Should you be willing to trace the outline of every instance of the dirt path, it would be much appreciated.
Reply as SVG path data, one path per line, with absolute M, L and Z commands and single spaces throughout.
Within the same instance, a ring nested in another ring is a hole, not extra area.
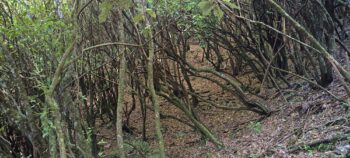
M 275 157 L 329 157 L 335 145 L 348 143 L 345 141 L 336 143 L 332 145 L 317 146 L 316 148 L 306 148 L 300 152 L 288 154 L 287 152 L 289 148 L 299 143 L 330 137 L 343 132 L 347 129 L 350 125 L 347 121 L 339 124 L 332 124 L 332 121 L 342 118 L 348 119 L 347 111 L 343 108 L 339 102 L 335 101 L 327 94 L 319 90 L 314 90 L 306 83 L 297 79 L 294 79 L 299 86 L 294 89 L 288 89 L 282 90 L 280 94 L 274 89 L 265 89 L 262 95 L 269 99 L 263 102 L 266 104 L 274 111 L 270 117 L 264 118 L 252 112 L 246 111 L 228 111 L 212 108 L 202 102 L 195 110 L 201 121 L 214 133 L 218 136 L 225 146 L 222 150 L 217 150 L 211 142 L 202 140 L 200 134 L 189 127 L 177 121 L 170 119 L 162 119 L 163 132 L 168 156 L 177 158 L 184 157 L 192 158 L 197 157 L 258 157 L 262 156 Z M 197 92 L 209 92 L 208 97 L 219 105 L 236 104 L 234 97 L 228 92 L 223 93 L 222 89 L 209 81 L 202 79 L 192 79 L 193 85 Z M 113 151 L 116 146 L 113 127 L 108 129 L 106 125 L 102 125 L 101 129 L 98 133 L 100 141 L 103 137 L 107 142 L 100 146 L 108 153 Z M 131 125 L 134 129 L 133 139 L 141 139 L 142 120 L 139 106 L 138 105 L 131 117 Z M 186 121 L 186 118 L 181 111 L 174 106 L 163 100 L 161 102 L 161 111 L 165 114 L 170 114 Z M 148 111 L 147 128 L 147 135 L 150 141 L 150 148 L 153 149 L 157 146 L 154 133 L 153 115 L 152 111 Z M 201 50 L 198 46 L 192 46 L 191 49 L 192 62 L 198 66 L 206 66 L 206 63 L 200 62 Z M 334 81 L 327 89 L 337 96 L 345 96 L 343 88 L 339 85 L 339 81 Z M 240 76 L 240 79 L 248 80 L 247 76 Z M 130 151 L 130 156 L 136 151 Z

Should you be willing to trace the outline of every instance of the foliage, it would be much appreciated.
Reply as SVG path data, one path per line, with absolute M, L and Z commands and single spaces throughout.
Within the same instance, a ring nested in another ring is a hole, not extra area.
M 303 150 L 308 151 L 306 152 L 312 153 L 313 151 L 313 149 L 308 145 L 304 145 L 303 148 Z
M 221 19 L 224 15 L 224 13 L 220 7 L 220 6 L 216 1 L 212 0 L 202 0 L 198 5 L 202 14 L 205 16 L 208 16 L 211 12 L 219 19 Z M 223 0 L 224 4 L 233 9 L 239 9 L 239 7 L 235 4 L 231 2 L 229 1 L 231 0 Z
M 211 152 L 207 152 L 205 156 L 207 158 L 213 158 L 213 154 Z
M 178 131 L 177 133 L 176 131 L 176 136 L 177 138 L 181 138 L 187 135 L 185 134 L 187 133 L 181 132 L 183 131 Z
M 98 125 L 113 124 L 117 121 L 122 122 L 128 133 L 133 131 L 126 126 L 133 126 L 133 112 L 141 106 L 143 131 L 142 138 L 147 140 L 146 126 L 149 122 L 149 103 L 160 97 L 185 114 L 186 119 L 169 113 L 169 117 L 188 125 L 201 135 L 205 141 L 211 141 L 219 148 L 223 145 L 216 135 L 205 125 L 207 120 L 198 117 L 202 112 L 195 107 L 204 103 L 215 105 L 223 98 L 210 98 L 214 93 L 203 96 L 193 81 L 200 79 L 224 89 L 244 107 L 212 106 L 207 111 L 222 107 L 226 110 L 244 109 L 267 115 L 270 111 L 249 97 L 251 83 L 237 76 L 247 72 L 255 77 L 260 89 L 267 87 L 277 91 L 283 90 L 291 85 L 289 74 L 297 74 L 316 81 L 321 87 L 325 87 L 333 81 L 333 68 L 341 70 L 341 74 L 346 80 L 348 72 L 332 57 L 336 46 L 335 39 L 345 40 L 338 35 L 345 31 L 347 11 L 341 3 L 335 2 L 335 9 L 324 4 L 314 7 L 314 2 L 296 1 L 292 3 L 286 2 L 282 8 L 273 1 L 193 0 L 150 0 L 140 1 L 122 0 L 78 1 L 56 0 L 52 1 L 30 0 L 19 1 L 13 0 L 0 0 L 0 137 L 11 143 L 0 143 L 0 153 L 4 151 L 13 153 L 12 157 L 64 157 L 68 155 L 86 157 L 105 156 L 111 154 L 98 147 L 107 144 L 110 140 L 100 139 Z M 136 150 L 145 157 L 160 157 L 162 149 L 151 149 L 149 142 L 138 140 L 134 140 L 124 146 L 127 153 Z M 192 56 L 190 46 L 191 42 L 198 42 L 202 52 L 202 63 L 195 63 L 187 58 Z M 303 146 L 305 151 L 320 151 L 329 150 L 331 145 L 321 143 L 318 147 Z M 253 121 L 248 124 L 248 128 L 256 133 L 262 133 L 263 123 Z M 115 98 L 124 98 L 120 92 L 125 90 L 128 100 L 124 109 Z M 187 133 L 180 130 L 175 133 L 176 138 L 185 137 Z M 334 97 L 340 102 L 340 106 L 347 110 L 349 106 L 346 102 Z M 167 112 L 158 114 L 159 108 L 155 108 L 157 121 Z M 126 86 L 116 90 L 125 77 Z M 170 131 L 164 128 L 157 133 L 157 136 Z M 114 149 L 115 155 L 121 154 L 121 150 Z M 207 152 L 205 157 L 212 157 L 213 153 Z M 118 108 L 125 113 L 116 114 Z M 321 21 L 324 28 L 318 28 Z M 230 132 L 230 138 L 236 134 Z M 294 20 L 290 15 L 297 15 Z M 183 94 L 175 95 L 179 91 Z M 279 69 L 286 72 L 282 74 Z M 264 114 L 258 110 L 263 109 Z
M 249 128 L 255 132 L 257 133 L 261 133 L 262 129 L 262 125 L 261 122 L 251 122 L 248 124 L 248 128 Z
M 100 8 L 101 12 L 99 16 L 99 22 L 102 23 L 106 21 L 108 16 L 110 12 L 113 8 L 115 6 L 119 9 L 125 9 L 130 8 L 133 4 L 131 0 L 105 0 L 100 4 Z
M 349 108 L 349 104 L 346 102 L 341 102 L 340 104 L 343 109 L 348 110 Z
M 134 148 L 138 151 L 142 152 L 146 155 L 151 152 L 149 145 L 147 142 L 140 140 L 134 140 L 129 144 L 132 144 L 133 148 Z
M 322 143 L 318 145 L 317 148 L 318 151 L 327 151 L 331 149 L 332 147 L 332 145 L 330 144 L 326 144 Z

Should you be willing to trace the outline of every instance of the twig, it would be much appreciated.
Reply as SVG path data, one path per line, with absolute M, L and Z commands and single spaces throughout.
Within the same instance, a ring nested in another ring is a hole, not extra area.
M 347 47 L 342 41 L 341 42 L 339 38 L 335 38 L 336 42 L 346 51 L 348 56 L 350 56 L 350 49 L 348 48 Z M 349 62 L 348 60 L 347 62 Z
M 284 70 L 273 66 L 271 68 L 275 69 L 279 71 L 285 72 L 297 77 L 302 79 L 315 86 L 323 90 L 333 97 L 334 98 L 339 101 L 344 101 L 344 100 L 339 98 L 339 97 L 336 96 L 332 93 L 323 87 L 319 85 L 315 82 L 308 79 L 304 77 L 289 71 Z
M 1 139 L 9 145 L 11 145 L 11 142 L 4 138 L 5 137 L 0 136 Z
M 127 43 L 117 42 L 106 42 L 108 43 L 104 43 L 96 45 L 89 47 L 83 49 L 82 52 L 84 52 L 88 50 L 90 50 L 96 48 L 107 46 L 112 45 L 121 45 L 128 46 L 137 47 L 141 47 L 140 45 Z
M 196 129 L 196 127 L 190 123 L 189 122 L 185 122 L 188 120 L 183 120 L 177 117 L 172 115 L 168 115 L 163 113 L 160 113 L 160 118 L 168 119 L 172 119 L 190 127 L 193 129 Z M 154 112 L 154 108 L 150 106 L 146 106 L 146 108 Z

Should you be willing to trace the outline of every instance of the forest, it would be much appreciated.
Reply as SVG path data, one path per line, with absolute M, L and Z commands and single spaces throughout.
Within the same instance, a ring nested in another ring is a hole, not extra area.
M 350 0 L 0 0 L 0 157 L 47 158 L 85 158 L 96 157 L 100 158 L 129 157 L 151 158 L 180 157 L 197 158 L 245 157 L 249 158 L 274 157 L 350 157 L 350 60 Z

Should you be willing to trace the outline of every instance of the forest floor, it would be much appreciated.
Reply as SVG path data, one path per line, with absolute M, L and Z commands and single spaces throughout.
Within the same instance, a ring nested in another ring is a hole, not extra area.
M 350 115 L 348 107 L 331 97 L 329 94 L 322 90 L 313 89 L 306 81 L 292 77 L 287 77 L 293 86 L 289 88 L 281 88 L 280 90 L 263 87 L 264 91 L 260 91 L 259 96 L 265 98 L 264 100 L 252 95 L 248 96 L 252 99 L 256 100 L 266 105 L 273 111 L 270 116 L 265 117 L 249 111 L 233 111 L 218 109 L 207 105 L 201 102 L 199 106 L 194 109 L 200 119 L 212 132 L 216 134 L 223 143 L 225 147 L 220 150 L 216 149 L 214 145 L 210 141 L 202 140 L 199 132 L 175 120 L 169 119 L 163 119 L 162 124 L 163 136 L 165 140 L 166 151 L 168 157 L 180 158 L 215 157 L 278 157 L 342 157 L 341 155 L 336 156 L 333 151 L 337 147 L 347 145 L 350 140 L 346 137 L 330 141 L 324 140 L 342 136 L 349 133 L 350 125 L 349 119 Z M 211 100 L 220 105 L 227 106 L 234 106 L 238 103 L 231 93 L 225 92 L 215 84 L 203 79 L 192 79 L 195 90 L 201 92 L 210 92 L 204 94 Z M 97 133 L 100 142 L 102 138 L 107 143 L 101 143 L 101 147 L 105 152 L 103 157 L 108 157 L 114 149 L 116 145 L 115 132 L 113 128 L 108 128 L 107 125 L 100 125 L 101 127 Z M 131 116 L 130 126 L 135 130 L 132 138 L 141 140 L 142 122 L 141 112 L 138 106 Z M 154 113 L 148 110 L 147 127 L 147 134 L 150 144 L 151 149 L 156 148 L 157 142 L 154 133 Z M 170 114 L 186 121 L 186 118 L 180 110 L 162 99 L 161 104 L 161 112 L 165 114 Z M 327 87 L 327 90 L 340 98 L 345 98 L 346 94 L 344 89 L 340 84 L 339 77 L 335 77 L 335 81 L 331 85 Z M 205 67 L 207 64 L 200 61 L 202 50 L 194 44 L 191 48 L 192 63 L 196 65 Z M 246 87 L 248 91 L 257 91 L 260 87 L 254 79 L 248 74 L 237 77 L 250 86 Z M 304 145 L 299 144 L 312 142 L 314 141 L 325 141 L 320 143 Z M 136 152 L 130 150 L 130 158 Z M 289 151 L 294 149 L 298 149 L 293 152 Z M 128 139 L 132 137 L 126 136 Z

